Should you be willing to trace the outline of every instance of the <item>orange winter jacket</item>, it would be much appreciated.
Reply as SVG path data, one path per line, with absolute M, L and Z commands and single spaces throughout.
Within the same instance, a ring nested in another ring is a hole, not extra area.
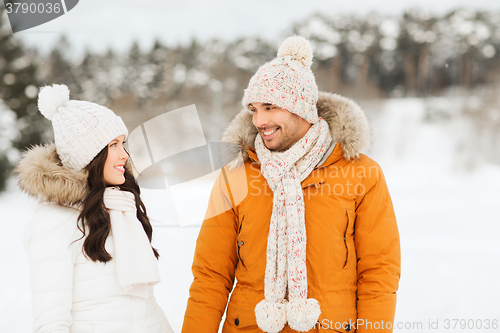
M 302 183 L 305 206 L 305 221 L 307 237 L 307 259 L 308 297 L 318 300 L 322 311 L 318 322 L 310 332 L 392 332 L 400 270 L 400 249 L 398 229 L 392 203 L 383 173 L 379 165 L 359 151 L 366 149 L 369 141 L 368 125 L 364 114 L 354 102 L 337 95 L 321 93 L 317 112 L 329 123 L 334 143 L 323 159 Z M 206 216 L 198 237 L 192 269 L 194 277 L 183 325 L 182 333 L 217 333 L 225 311 L 226 315 L 222 332 L 262 332 L 257 326 L 254 310 L 257 303 L 264 299 L 264 280 L 268 231 L 272 211 L 273 193 L 260 172 L 260 165 L 252 147 L 256 132 L 251 129 L 251 115 L 242 110 L 223 135 L 224 141 L 237 143 L 242 149 L 243 164 L 231 169 L 227 166 L 223 168 L 213 188 Z M 281 332 L 293 332 L 287 324 Z

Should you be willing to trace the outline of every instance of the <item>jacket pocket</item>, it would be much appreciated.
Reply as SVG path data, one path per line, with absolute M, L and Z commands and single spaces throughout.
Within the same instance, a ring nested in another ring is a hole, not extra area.
M 354 233 L 354 218 L 350 215 L 354 213 L 350 210 L 346 210 L 345 217 L 345 227 L 343 240 L 344 242 L 345 260 L 343 264 L 343 269 L 348 269 L 350 268 L 355 256 Z
M 256 321 L 255 312 L 255 305 L 251 304 L 242 304 L 229 301 L 227 310 L 224 328 L 228 327 L 241 329 L 246 328 L 253 328 L 258 329 Z
M 244 219 L 245 215 L 243 214 L 240 220 L 239 226 L 238 229 L 238 234 L 236 240 L 237 251 L 238 259 L 238 263 L 242 263 L 240 264 L 245 268 L 246 268 L 242 254 L 245 250 L 244 248 L 245 244 L 244 236 L 242 233 L 244 222 L 245 224 Z
M 319 332 L 329 331 L 333 332 L 346 333 L 354 333 L 356 330 L 356 316 L 357 316 L 355 307 L 328 307 L 322 305 L 322 312 L 315 327 L 317 327 Z

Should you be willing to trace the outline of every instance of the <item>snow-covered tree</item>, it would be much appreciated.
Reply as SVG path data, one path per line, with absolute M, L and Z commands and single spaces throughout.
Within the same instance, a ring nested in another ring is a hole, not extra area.
M 33 144 L 40 143 L 43 139 L 47 123 L 37 111 L 36 101 L 39 83 L 36 78 L 36 60 L 38 56 L 35 51 L 26 49 L 18 39 L 13 34 L 3 5 L 0 9 L 0 98 L 1 102 L 0 107 L 0 142 L 3 142 L 0 146 L 0 191 L 4 188 L 8 173 L 16 159 L 15 154 L 9 153 L 10 147 L 8 141 L 13 140 L 11 145 L 21 150 Z M 10 135 L 13 126 L 20 131 L 14 136 Z M 6 120 L 12 118 L 12 111 L 15 115 L 15 123 Z
M 19 134 L 16 125 L 16 113 L 9 109 L 4 102 L 0 99 L 0 191 L 4 191 L 11 166 L 11 163 L 18 158 L 17 150 L 13 146 L 13 142 Z

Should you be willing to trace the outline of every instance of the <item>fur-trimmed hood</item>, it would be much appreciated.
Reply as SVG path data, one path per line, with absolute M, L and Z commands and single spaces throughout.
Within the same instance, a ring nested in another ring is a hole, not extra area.
M 35 146 L 24 152 L 14 171 L 17 175 L 19 187 L 26 193 L 40 202 L 47 203 L 53 203 L 65 206 L 70 206 L 81 203 L 88 193 L 87 180 L 88 174 L 86 170 L 76 171 L 62 165 L 61 161 L 57 153 L 54 143 L 41 146 Z
M 15 169 L 18 179 L 18 184 L 23 191 L 40 202 L 55 203 L 60 205 L 69 206 L 81 203 L 88 193 L 87 182 L 88 173 L 84 170 L 76 171 L 62 165 L 54 144 L 48 144 L 43 146 L 35 146 L 25 152 Z M 366 115 L 355 102 L 339 95 L 320 91 L 317 105 L 318 115 L 328 122 L 332 136 L 333 142 L 340 142 L 344 158 L 348 160 L 359 157 L 360 153 L 370 149 L 370 131 Z M 253 149 L 257 131 L 252 122 L 252 114 L 247 110 L 243 109 L 235 117 L 223 133 L 221 141 L 235 144 L 237 151 L 228 152 L 233 156 L 237 156 L 240 150 L 245 161 L 249 158 L 248 149 Z M 129 162 L 125 167 L 130 168 Z
M 333 141 L 333 143 L 338 142 L 342 149 L 344 158 L 348 160 L 359 158 L 359 154 L 366 151 L 370 148 L 371 142 L 370 130 L 367 118 L 365 114 L 355 102 L 342 96 L 325 92 L 320 92 L 317 107 L 319 117 L 323 118 L 329 125 Z M 254 144 L 255 138 L 258 132 L 252 121 L 252 114 L 248 110 L 242 109 L 231 122 L 222 135 L 221 141 L 233 143 L 239 147 L 239 151 L 232 151 L 231 155 L 236 157 L 241 150 L 244 161 L 249 159 L 248 149 L 254 149 Z

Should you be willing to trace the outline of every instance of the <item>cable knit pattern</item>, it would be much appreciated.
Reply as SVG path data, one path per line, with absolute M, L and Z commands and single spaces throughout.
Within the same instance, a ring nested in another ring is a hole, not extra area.
M 64 85 L 55 85 L 42 87 L 39 94 L 38 105 L 40 110 L 52 123 L 54 130 L 55 143 L 57 148 L 57 152 L 63 164 L 75 170 L 81 170 L 110 142 L 117 137 L 121 135 L 128 136 L 128 131 L 121 118 L 117 116 L 109 109 L 103 106 L 90 102 L 74 100 L 69 100 L 69 89 Z
M 119 333 L 173 333 L 168 321 L 155 299 L 152 285 L 147 285 L 147 298 L 134 296 L 124 290 L 120 283 L 118 257 L 128 260 L 119 254 L 119 239 L 115 225 L 105 243 L 105 248 L 114 259 L 106 263 L 94 262 L 85 255 L 82 247 L 85 239 L 77 226 L 80 203 L 88 193 L 86 172 L 74 170 L 62 165 L 56 153 L 54 145 L 36 146 L 24 153 L 16 168 L 20 187 L 42 205 L 27 226 L 24 241 L 30 265 L 33 314 L 33 333 L 87 333 L 96 332 Z M 135 206 L 128 201 L 127 209 L 116 210 L 114 205 L 108 202 L 111 209 L 110 215 L 121 214 L 125 210 L 130 212 L 135 211 Z M 147 239 L 142 226 L 138 225 L 142 234 Z M 152 250 L 147 240 L 148 251 Z M 118 221 L 112 217 L 112 224 Z M 125 245 L 134 248 L 130 243 Z
M 313 299 L 307 299 L 306 236 L 303 193 L 300 183 L 309 175 L 328 149 L 332 140 L 328 125 L 325 120 L 319 117 L 319 121 L 311 126 L 306 135 L 289 149 L 283 152 L 270 151 L 265 146 L 259 133 L 254 141 L 257 155 L 261 164 L 261 172 L 266 179 L 274 194 L 272 212 L 267 247 L 267 257 L 265 279 L 265 299 L 257 305 L 255 312 L 258 326 L 264 331 L 269 333 L 279 332 L 288 320 L 290 327 L 298 331 L 306 331 L 312 328 L 316 322 L 321 312 L 318 302 Z M 288 303 L 285 296 L 288 295 Z
M 260 67 L 250 81 L 248 87 L 245 91 L 242 103 L 246 109 L 250 103 L 258 102 L 274 104 L 303 118 L 311 124 L 318 122 L 318 116 L 316 106 L 318 99 L 318 88 L 313 74 L 310 67 L 312 62 L 312 52 L 310 44 L 305 38 L 298 36 L 294 36 L 285 40 L 278 51 L 278 57 Z

